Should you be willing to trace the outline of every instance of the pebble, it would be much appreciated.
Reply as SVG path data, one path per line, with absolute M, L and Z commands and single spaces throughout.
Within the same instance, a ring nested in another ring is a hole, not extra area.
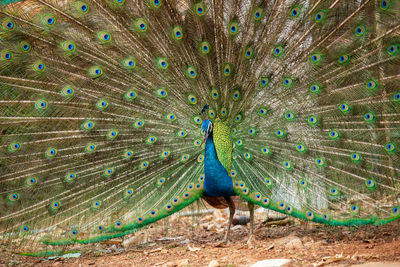
M 251 267 L 279 267 L 290 266 L 292 260 L 288 259 L 267 259 L 269 260 L 264 260 L 256 262 L 255 264 L 251 265 Z

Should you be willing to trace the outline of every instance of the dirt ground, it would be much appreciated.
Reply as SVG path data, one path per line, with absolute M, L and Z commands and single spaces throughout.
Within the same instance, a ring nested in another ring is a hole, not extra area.
M 396 222 L 380 227 L 370 226 L 350 228 L 346 227 L 329 227 L 303 222 L 289 218 L 276 218 L 272 220 L 266 220 L 265 214 L 257 214 L 254 237 L 247 242 L 248 238 L 249 224 L 233 226 L 230 241 L 227 245 L 216 247 L 215 245 L 223 236 L 227 221 L 226 213 L 217 210 L 212 213 L 195 217 L 189 216 L 174 216 L 149 228 L 123 240 L 111 240 L 101 244 L 87 245 L 68 249 L 79 250 L 81 254 L 68 254 L 63 257 L 38 258 L 18 255 L 14 253 L 4 244 L 0 247 L 0 266 L 7 266 L 181 266 L 250 266 L 259 261 L 269 259 L 291 259 L 289 266 L 349 266 L 365 263 L 375 263 L 370 266 L 377 266 L 377 262 L 392 262 L 394 266 L 400 266 L 400 223 Z

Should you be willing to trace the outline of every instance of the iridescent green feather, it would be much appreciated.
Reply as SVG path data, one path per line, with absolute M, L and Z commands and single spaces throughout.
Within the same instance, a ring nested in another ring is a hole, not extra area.
M 223 122 L 218 118 L 216 121 L 214 125 L 213 132 L 213 138 L 217 153 L 218 158 L 221 163 L 227 171 L 228 173 L 231 171 L 232 161 L 232 145 L 233 141 L 230 127 L 224 122 Z

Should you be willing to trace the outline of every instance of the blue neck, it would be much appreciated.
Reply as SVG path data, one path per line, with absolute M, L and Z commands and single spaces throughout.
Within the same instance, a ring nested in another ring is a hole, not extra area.
M 219 161 L 217 154 L 217 153 L 214 142 L 213 141 L 213 133 L 211 132 L 208 137 L 206 141 L 205 156 L 205 162 L 209 161 L 210 162 L 215 160 Z
M 219 160 L 213 139 L 213 135 L 214 134 L 210 133 L 206 141 L 205 158 L 204 162 L 205 176 L 204 186 L 206 194 L 210 196 L 229 196 L 234 195 L 232 179 L 231 178 Z

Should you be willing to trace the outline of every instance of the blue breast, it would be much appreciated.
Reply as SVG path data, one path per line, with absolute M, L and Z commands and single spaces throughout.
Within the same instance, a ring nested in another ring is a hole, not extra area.
M 228 174 L 226 170 L 221 163 L 218 158 L 217 153 L 213 139 L 212 132 L 208 137 L 206 143 L 204 166 L 205 171 L 205 175 L 204 188 L 207 195 L 216 197 L 221 196 L 230 196 L 234 195 L 233 185 L 231 177 Z

